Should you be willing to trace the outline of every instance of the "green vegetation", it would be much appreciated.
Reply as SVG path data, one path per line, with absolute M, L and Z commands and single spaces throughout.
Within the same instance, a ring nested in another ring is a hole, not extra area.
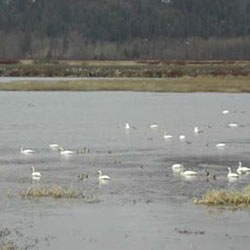
M 232 190 L 234 191 L 216 191 L 218 190 L 209 191 L 204 195 L 203 199 L 197 200 L 199 199 L 195 199 L 194 202 L 195 204 L 214 205 L 226 205 L 239 207 L 243 206 L 247 206 L 250 205 L 250 186 L 247 186 L 240 191 Z
M 156 0 L 91 0 L 53 0 L 49 1 L 35 0 L 0 0 L 0 58 L 32 58 L 36 59 L 57 58 L 98 59 L 170 58 L 181 59 L 249 59 L 250 51 L 249 45 L 250 37 L 250 2 L 245 0 Z

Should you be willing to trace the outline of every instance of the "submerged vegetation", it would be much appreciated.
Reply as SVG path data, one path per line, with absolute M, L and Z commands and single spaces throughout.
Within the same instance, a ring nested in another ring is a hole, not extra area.
M 228 206 L 226 205 L 238 207 L 245 206 L 249 206 L 250 204 L 250 185 L 249 185 L 245 187 L 240 191 L 233 190 L 231 191 L 215 190 L 209 191 L 205 194 L 203 198 L 199 200 L 195 198 L 194 203 L 196 204 L 213 205 L 217 205 Z

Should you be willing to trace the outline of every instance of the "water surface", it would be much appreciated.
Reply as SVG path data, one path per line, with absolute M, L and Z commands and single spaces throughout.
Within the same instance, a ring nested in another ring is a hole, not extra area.
M 1 226 L 11 229 L 10 239 L 14 239 L 22 249 L 99 249 L 105 245 L 110 249 L 201 249 L 245 249 L 250 242 L 249 234 L 250 222 L 248 211 L 224 211 L 193 205 L 192 198 L 199 197 L 209 189 L 224 189 L 241 188 L 250 182 L 250 176 L 244 176 L 236 182 L 229 182 L 226 176 L 228 165 L 236 170 L 239 160 L 246 166 L 250 166 L 250 94 L 225 94 L 203 93 L 187 94 L 112 92 L 0 92 L 0 139 L 0 192 Z M 65 199 L 57 200 L 46 198 L 34 200 L 22 199 L 17 195 L 32 185 L 42 187 L 56 185 L 72 187 L 95 197 L 98 202 L 88 203 L 83 199 L 69 200 Z M 199 177 L 194 179 L 184 179 L 173 173 L 171 167 L 172 163 L 182 163 L 185 167 L 199 172 Z M 76 153 L 71 157 L 63 157 L 57 152 L 49 149 L 50 143 L 56 143 Z M 97 173 L 99 169 L 111 176 L 111 182 L 104 184 L 98 182 Z M 32 182 L 30 168 L 33 164 L 42 175 L 41 181 Z M 34 155 L 20 155 L 20 146 L 35 149 Z M 216 175 L 218 179 L 208 182 L 205 177 L 205 169 Z M 221 142 L 227 143 L 225 149 L 219 150 L 214 146 Z M 174 137 L 170 140 L 164 140 L 163 135 L 165 130 Z M 82 173 L 88 174 L 88 179 L 79 181 L 77 176 Z M 192 131 L 196 125 L 204 132 L 197 135 Z M 125 122 L 130 123 L 133 128 L 126 132 Z M 238 128 L 229 128 L 228 123 L 238 123 Z M 178 137 L 182 134 L 186 135 L 186 141 L 180 141 Z M 150 129 L 149 124 L 158 124 L 157 129 Z M 221 114 L 224 109 L 231 110 L 228 115 Z M 7 197 L 8 191 L 15 195 L 11 198 Z M 90 150 L 84 154 L 84 147 Z

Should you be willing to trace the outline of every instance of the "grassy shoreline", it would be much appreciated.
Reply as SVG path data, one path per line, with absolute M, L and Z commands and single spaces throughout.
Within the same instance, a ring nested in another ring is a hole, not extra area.
M 87 79 L 63 81 L 27 81 L 5 82 L 0 82 L 0 91 L 130 91 L 153 92 L 214 92 L 237 93 L 250 93 L 250 76 L 233 76 L 229 75 L 223 76 L 217 76 L 203 75 L 201 76 L 193 77 L 187 76 L 172 78 L 160 78 L 156 79 L 152 78 L 142 79 L 119 78 L 107 79 Z

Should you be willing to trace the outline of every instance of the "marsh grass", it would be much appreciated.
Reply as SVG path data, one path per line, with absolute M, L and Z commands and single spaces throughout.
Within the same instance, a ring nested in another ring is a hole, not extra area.
M 234 190 L 229 191 L 217 190 L 208 191 L 201 200 L 195 199 L 194 202 L 196 204 L 212 205 L 219 206 L 219 205 L 226 206 L 235 206 L 233 207 L 249 206 L 250 204 L 250 185 L 249 185 L 245 187 L 240 191 Z
M 20 193 L 21 198 L 39 198 L 48 197 L 56 199 L 64 198 L 71 199 L 78 199 L 80 198 L 85 200 L 86 202 L 91 203 L 99 202 L 99 200 L 94 194 L 85 192 L 81 192 L 75 188 L 73 187 L 66 188 L 56 185 L 51 187 L 29 186 L 28 189 Z
M 241 76 L 233 77 L 235 76 L 199 76 L 197 77 L 180 77 L 176 78 L 144 79 L 115 78 L 111 79 L 85 79 L 73 81 L 66 81 L 50 82 L 38 81 L 34 82 L 26 81 L 20 82 L 0 83 L 0 90 L 9 91 L 130 91 L 173 92 L 229 92 L 231 93 L 250 92 L 250 76 L 245 77 Z
M 11 240 L 10 241 L 9 237 L 11 233 L 11 231 L 7 228 L 5 228 L 0 230 L 0 249 L 3 250 L 12 250 L 17 249 L 17 245 Z

